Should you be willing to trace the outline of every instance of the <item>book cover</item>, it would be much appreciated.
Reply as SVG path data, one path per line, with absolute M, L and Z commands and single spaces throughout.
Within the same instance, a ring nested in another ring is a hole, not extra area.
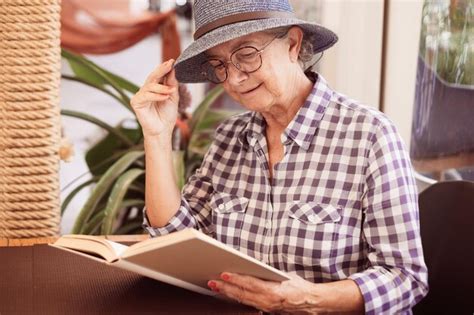
M 106 264 L 133 272 L 164 282 L 203 294 L 210 295 L 217 295 L 206 286 L 209 280 L 218 279 L 220 274 L 225 271 L 255 276 L 262 279 L 281 282 L 290 279 L 285 273 L 261 262 L 232 248 L 227 246 L 197 230 L 189 228 L 166 235 L 149 239 L 135 244 L 131 246 L 127 246 L 104 239 L 100 237 L 81 235 L 64 235 L 50 246 L 69 251 Z

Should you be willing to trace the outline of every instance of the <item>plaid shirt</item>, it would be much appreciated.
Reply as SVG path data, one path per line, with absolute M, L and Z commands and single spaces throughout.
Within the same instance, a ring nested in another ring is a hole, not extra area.
M 274 166 L 273 179 L 269 177 L 268 149 L 265 136 L 265 122 L 261 113 L 247 112 L 233 117 L 217 128 L 214 141 L 205 157 L 202 165 L 183 188 L 181 205 L 175 216 L 162 228 L 151 228 L 145 214 L 144 226 L 153 237 L 189 227 L 196 228 L 224 243 L 281 270 L 295 273 L 312 282 L 327 282 L 351 278 L 357 283 L 364 297 L 366 314 L 411 313 L 411 309 L 427 292 L 427 269 L 424 262 L 419 227 L 417 190 L 409 157 L 395 126 L 384 114 L 370 107 L 358 103 L 330 89 L 319 74 L 311 93 L 281 137 L 284 148 L 284 158 Z

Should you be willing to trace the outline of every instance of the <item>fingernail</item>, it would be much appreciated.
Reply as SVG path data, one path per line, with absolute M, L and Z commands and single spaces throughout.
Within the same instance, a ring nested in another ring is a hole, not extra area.
M 228 281 L 230 279 L 230 275 L 225 273 L 224 272 L 221 276 L 221 277 L 223 280 Z
M 212 281 L 208 281 L 208 286 L 213 289 L 216 288 L 216 282 Z
M 217 288 L 212 288 L 212 291 L 217 292 L 219 292 L 219 289 Z

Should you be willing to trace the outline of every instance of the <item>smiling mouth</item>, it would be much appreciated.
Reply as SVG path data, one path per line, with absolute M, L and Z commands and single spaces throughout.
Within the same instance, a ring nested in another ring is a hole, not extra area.
M 248 94 L 254 91 L 260 87 L 261 85 L 260 83 L 258 86 L 252 89 L 245 92 L 240 93 L 242 94 Z

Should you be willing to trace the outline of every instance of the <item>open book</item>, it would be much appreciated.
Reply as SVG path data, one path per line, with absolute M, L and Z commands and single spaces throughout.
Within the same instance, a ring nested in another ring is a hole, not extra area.
M 207 281 L 218 278 L 223 271 L 251 275 L 265 280 L 282 281 L 290 279 L 284 272 L 280 271 L 234 249 L 225 245 L 214 239 L 194 229 L 189 228 L 180 231 L 139 242 L 131 246 L 127 246 L 108 240 L 99 237 L 82 235 L 65 235 L 59 238 L 52 246 L 84 256 L 106 264 L 127 270 L 164 282 L 203 294 L 210 295 L 217 295 L 207 287 Z

